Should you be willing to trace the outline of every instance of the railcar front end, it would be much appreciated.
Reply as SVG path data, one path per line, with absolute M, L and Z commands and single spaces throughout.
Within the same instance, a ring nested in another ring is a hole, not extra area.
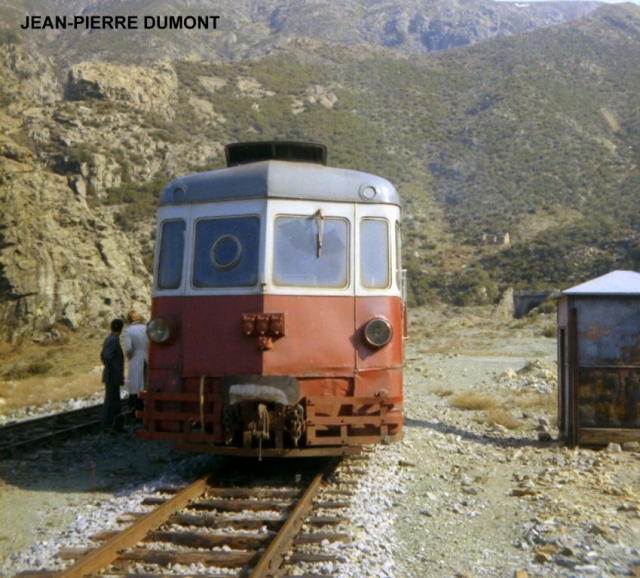
M 151 320 L 148 327 L 151 344 L 144 410 L 139 414 L 146 429 L 137 433 L 142 438 L 174 440 L 177 448 L 206 453 L 266 457 L 358 454 L 363 445 L 402 438 L 403 342 L 406 318 L 400 255 L 400 202 L 390 182 L 369 174 L 324 166 L 325 149 L 319 145 L 283 143 L 245 143 L 227 147 L 228 168 L 179 178 L 164 189 L 159 207 Z

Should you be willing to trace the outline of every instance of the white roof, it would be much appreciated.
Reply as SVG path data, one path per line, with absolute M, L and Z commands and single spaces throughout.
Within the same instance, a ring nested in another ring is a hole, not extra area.
M 593 295 L 598 294 L 605 295 L 631 295 L 636 294 L 640 295 L 640 273 L 632 271 L 627 271 L 617 270 L 566 290 L 561 293 L 564 295 Z
M 169 183 L 163 190 L 160 197 L 160 205 L 176 205 L 202 202 L 235 201 L 257 198 L 277 198 L 371 204 L 386 203 L 400 206 L 400 201 L 397 191 L 391 183 L 381 177 L 353 170 L 332 167 L 311 163 L 268 160 L 183 176 Z M 369 199 L 363 193 L 367 188 L 371 189 L 372 195 Z

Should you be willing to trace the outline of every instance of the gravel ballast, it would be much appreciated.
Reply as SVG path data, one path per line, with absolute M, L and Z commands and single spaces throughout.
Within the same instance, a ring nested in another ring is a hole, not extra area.
M 599 450 L 583 448 L 570 449 L 558 442 L 549 400 L 556 397 L 556 339 L 543 336 L 543 329 L 555 321 L 553 315 L 522 322 L 492 318 L 489 311 L 433 311 L 422 309 L 411 313 L 411 336 L 406 347 L 405 388 L 405 439 L 398 443 L 378 446 L 367 453 L 358 473 L 349 516 L 352 543 L 324 546 L 339 553 L 339 562 L 316 570 L 345 577 L 566 577 L 640 576 L 640 451 L 632 443 L 623 448 L 615 444 Z M 130 423 L 125 434 L 95 436 L 30 454 L 26 459 L 1 461 L 0 509 L 3 521 L 0 533 L 0 575 L 11 576 L 23 570 L 60 569 L 67 563 L 56 556 L 61 547 L 88 547 L 87 534 L 117 527 L 116 519 L 122 513 L 142 510 L 141 501 L 155 486 L 178 483 L 204 470 L 213 458 L 180 453 L 167 444 L 137 441 Z M 505 426 L 488 418 L 485 410 L 459 410 L 451 399 L 460 394 L 475 394 L 496 399 L 518 423 Z M 541 402 L 522 408 L 514 401 L 525 394 Z M 293 574 L 310 571 L 301 565 Z

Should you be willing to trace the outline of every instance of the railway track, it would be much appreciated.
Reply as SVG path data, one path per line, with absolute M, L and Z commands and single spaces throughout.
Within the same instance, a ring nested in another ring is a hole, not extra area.
M 0 460 L 21 455 L 26 452 L 37 448 L 41 448 L 46 444 L 64 437 L 66 438 L 76 434 L 99 431 L 101 424 L 102 404 L 78 409 L 5 425 L 0 427 Z
M 298 472 L 291 481 L 291 462 L 273 461 L 268 474 L 250 461 L 243 462 L 244 473 L 229 475 L 238 462 L 230 459 L 215 473 L 209 473 L 184 488 L 160 487 L 141 504 L 150 510 L 146 513 L 130 513 L 120 517 L 123 528 L 90 536 L 96 548 L 60 550 L 57 557 L 71 561 L 64 571 L 30 571 L 19 574 L 19 578 L 79 578 L 83 576 L 122 578 L 142 575 L 148 578 L 174 576 L 197 576 L 245 578 L 300 576 L 311 578 L 328 577 L 339 559 L 340 549 L 330 545 L 351 540 L 345 529 L 348 525 L 347 510 L 351 493 L 348 485 L 354 481 L 340 479 L 340 471 L 354 472 L 344 463 L 355 463 L 367 457 L 308 459 L 294 466 Z

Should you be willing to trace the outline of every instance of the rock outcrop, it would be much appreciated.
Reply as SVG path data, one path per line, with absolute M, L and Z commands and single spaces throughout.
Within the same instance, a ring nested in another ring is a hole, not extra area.
M 0 156 L 0 202 L 4 208 L 0 215 L 0 339 L 15 341 L 58 321 L 74 328 L 91 325 L 103 328 L 112 317 L 123 315 L 131 306 L 148 313 L 150 276 L 128 238 L 115 228 L 109 211 L 92 211 L 84 199 L 72 191 L 65 178 L 52 174 L 33 163 L 28 154 L 15 147 L 12 151 L 24 152 L 18 160 L 6 155 Z
M 170 63 L 161 63 L 151 68 L 136 66 L 119 66 L 104 62 L 82 62 L 71 67 L 67 89 L 67 96 L 72 100 L 85 100 L 96 99 L 122 103 L 143 111 L 154 111 L 169 119 L 175 117 L 175 106 L 177 99 L 177 78 L 174 70 Z
M 317 0 L 284 3 L 277 0 L 177 0 L 171 10 L 195 14 L 216 8 L 223 17 L 218 30 L 193 30 L 42 30 L 20 31 L 23 2 L 0 4 L 0 202 L 0 340 L 15 341 L 59 320 L 72 327 L 101 323 L 133 306 L 148 310 L 155 198 L 160 187 L 173 176 L 221 165 L 222 145 L 235 139 L 279 135 L 340 141 L 340 130 L 328 126 L 326 112 L 335 111 L 335 123 L 361 137 L 354 159 L 370 167 L 383 158 L 368 154 L 372 149 L 385 147 L 389 167 L 415 182 L 404 189 L 421 203 L 426 189 L 435 191 L 426 222 L 440 224 L 414 236 L 413 253 L 431 248 L 433 231 L 446 231 L 439 215 L 446 214 L 449 223 L 489 221 L 495 203 L 522 197 L 526 191 L 512 190 L 518 167 L 509 166 L 506 179 L 485 184 L 475 166 L 486 166 L 482 135 L 510 134 L 518 119 L 512 102 L 494 111 L 490 105 L 501 102 L 505 88 L 488 79 L 480 94 L 463 95 L 458 104 L 449 102 L 458 85 L 439 93 L 434 87 L 450 66 L 443 61 L 414 71 L 410 92 L 380 90 L 379 79 L 371 86 L 344 67 L 335 81 L 314 71 L 330 67 L 347 52 L 370 57 L 392 46 L 391 61 L 381 63 L 380 75 L 393 71 L 386 83 L 408 78 L 400 63 L 428 51 L 466 45 L 566 21 L 600 7 L 598 2 L 547 2 L 520 4 L 482 0 L 404 0 L 395 3 L 372 0 L 349 0 L 335 5 Z M 48 14 L 117 13 L 140 15 L 157 8 L 141 0 L 51 0 L 41 11 Z M 293 69 L 280 70 L 279 55 L 289 54 L 303 65 L 290 84 L 277 77 Z M 480 192 L 492 191 L 471 221 L 456 207 L 469 206 Z M 240 60 L 274 53 L 271 69 Z M 632 166 L 633 154 L 607 159 L 614 167 Z M 470 57 L 471 77 L 486 78 L 483 66 Z M 579 65 L 584 69 L 605 70 L 597 58 Z M 576 74 L 570 86 L 583 87 L 590 83 Z M 549 142 L 546 134 L 534 133 L 533 144 Z M 236 59 L 238 68 L 220 65 L 219 59 Z M 566 182 L 579 182 L 583 175 L 578 168 Z M 461 135 L 465 114 L 464 136 L 445 139 L 438 134 Z M 539 164 L 547 171 L 546 156 L 539 154 Z M 614 22 L 616 31 L 626 22 L 622 17 Z M 497 176 L 503 166 L 490 160 Z M 528 77 L 520 75 L 517 80 L 527 87 Z M 436 103 L 434 111 L 427 110 L 426 102 Z M 633 168 L 624 176 L 633 182 Z M 446 117 L 456 119 L 449 129 Z
M 0 116 L 0 309 L 0 341 L 16 342 L 44 330 L 53 323 L 61 322 L 72 328 L 94 326 L 104 329 L 111 318 L 123 315 L 133 306 L 148 315 L 150 303 L 150 275 L 142 260 L 139 243 L 122 232 L 114 223 L 113 208 L 91 202 L 91 194 L 95 194 L 94 181 L 104 187 L 117 184 L 122 168 L 105 153 L 109 148 L 92 147 L 87 144 L 93 136 L 86 130 L 91 123 L 93 132 L 105 131 L 95 120 L 82 124 L 82 105 L 65 110 L 64 87 L 58 81 L 51 64 L 44 56 L 22 44 L 5 44 L 0 50 L 0 67 L 6 80 L 0 92 L 4 106 Z M 116 67 L 91 63 L 76 69 L 74 89 L 91 82 L 104 98 L 125 100 L 129 106 L 169 113 L 172 95 L 175 91 L 175 78 L 170 67 L 129 72 L 129 81 L 125 82 L 123 70 Z M 52 139 L 76 151 L 76 162 L 63 170 L 55 166 L 60 153 L 50 154 Z M 87 108 L 85 117 L 93 116 Z

